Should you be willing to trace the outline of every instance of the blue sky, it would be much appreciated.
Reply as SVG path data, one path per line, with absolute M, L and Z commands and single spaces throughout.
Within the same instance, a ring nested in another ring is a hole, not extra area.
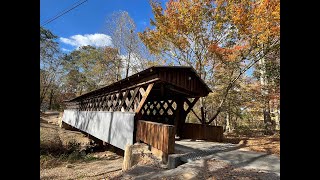
M 46 25 L 44 27 L 51 31 L 60 38 L 65 38 L 63 42 L 59 39 L 61 49 L 73 50 L 77 45 L 77 41 L 82 40 L 86 42 L 90 41 L 91 39 L 106 38 L 105 36 L 94 34 L 103 34 L 104 32 L 106 17 L 116 11 L 123 10 L 128 12 L 135 22 L 137 26 L 137 31 L 143 31 L 148 25 L 150 28 L 150 20 L 153 16 L 151 8 L 148 0 L 88 0 L 88 1 L 57 19 Z M 40 24 L 53 17 L 62 11 L 71 6 L 79 0 L 40 0 Z M 103 42 L 109 41 L 107 39 Z
M 44 27 L 52 32 L 59 37 L 59 42 L 61 50 L 66 53 L 82 45 L 110 45 L 111 41 L 109 36 L 104 34 L 106 23 L 105 24 L 106 18 L 114 12 L 120 10 L 127 11 L 131 17 L 135 22 L 137 27 L 137 31 L 142 32 L 146 27 L 150 27 L 150 19 L 154 17 L 148 0 L 88 0 L 88 1 L 46 25 Z M 62 11 L 70 7 L 80 0 L 40 0 L 40 24 L 55 16 Z M 248 75 L 252 75 L 252 68 L 245 73 Z M 163 7 L 167 0 L 161 0 Z

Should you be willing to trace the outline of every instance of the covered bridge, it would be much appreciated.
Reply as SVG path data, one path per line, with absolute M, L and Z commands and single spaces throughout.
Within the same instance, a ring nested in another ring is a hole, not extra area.
M 155 66 L 145 70 L 107 86 L 87 93 L 67 101 L 67 108 L 64 113 L 63 122 L 88 133 L 103 141 L 111 144 L 119 148 L 124 149 L 126 144 L 132 144 L 137 141 L 142 141 L 159 150 L 166 155 L 174 152 L 174 148 L 175 134 L 184 138 L 187 132 L 183 131 L 186 117 L 200 97 L 207 96 L 211 91 L 205 83 L 198 75 L 192 67 L 174 66 Z

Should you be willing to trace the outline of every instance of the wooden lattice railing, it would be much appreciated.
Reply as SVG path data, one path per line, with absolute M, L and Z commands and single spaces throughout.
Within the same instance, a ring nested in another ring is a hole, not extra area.
M 79 100 L 75 102 L 68 102 L 67 104 L 67 108 L 70 109 L 78 109 L 81 111 L 118 111 L 137 112 L 141 109 L 142 105 L 146 99 L 146 98 L 150 92 L 153 86 L 153 82 L 147 86 L 146 87 L 142 86 L 122 90 L 104 94 L 101 94 L 93 97 L 89 97 L 84 99 Z

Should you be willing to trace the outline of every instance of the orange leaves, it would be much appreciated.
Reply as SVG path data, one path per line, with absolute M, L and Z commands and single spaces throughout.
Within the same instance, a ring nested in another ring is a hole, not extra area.
M 242 50 L 248 46 L 240 45 L 236 45 L 235 44 L 234 49 L 238 51 Z
M 217 44 L 219 43 L 213 43 L 209 46 L 208 51 L 218 56 L 223 60 L 227 62 L 233 62 L 237 60 L 240 56 L 238 55 L 242 52 L 241 51 L 247 50 L 245 49 L 249 47 L 245 45 L 234 45 L 233 47 L 227 48 L 221 47 Z
M 155 19 L 152 25 L 156 26 L 154 30 L 147 29 L 139 35 L 151 52 L 161 53 L 167 55 L 174 51 L 179 55 L 179 61 L 191 62 L 194 66 L 197 61 L 201 61 L 201 65 L 213 63 L 217 63 L 213 61 L 222 60 L 224 62 L 238 62 L 244 59 L 242 56 L 255 56 L 254 52 L 258 52 L 261 47 L 268 47 L 269 41 L 278 38 L 280 30 L 279 15 L 280 9 L 279 0 L 214 0 L 168 0 L 164 12 L 160 4 L 152 3 L 152 7 Z M 218 45 L 218 40 L 222 45 Z M 252 54 L 248 51 L 252 49 Z M 214 60 L 213 57 L 219 57 Z
M 209 49 L 208 50 L 212 52 L 214 52 L 218 51 L 219 47 L 217 43 L 211 43 L 213 44 L 209 45 Z
M 190 40 L 190 36 L 195 36 L 204 39 L 208 38 L 204 35 L 198 36 L 205 31 L 203 27 L 207 27 L 206 23 L 208 19 L 208 13 L 210 8 L 207 7 L 208 0 L 169 0 L 166 4 L 166 8 L 163 12 L 161 5 L 155 2 L 151 3 L 154 15 L 155 22 L 154 20 L 151 24 L 157 27 L 153 30 L 147 29 L 142 33 L 138 34 L 147 47 L 153 52 L 157 52 L 166 51 L 170 47 L 176 48 L 180 50 L 184 50 L 190 46 Z

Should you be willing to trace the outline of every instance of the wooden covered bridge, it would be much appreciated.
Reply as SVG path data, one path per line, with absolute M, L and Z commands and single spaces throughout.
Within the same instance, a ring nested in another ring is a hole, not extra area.
M 207 96 L 211 91 L 202 79 L 200 78 L 192 67 L 174 66 L 156 66 L 147 69 L 110 85 L 79 96 L 66 102 L 67 108 L 64 113 L 63 122 L 75 127 L 119 148 L 124 149 L 126 144 L 132 144 L 138 141 L 142 141 L 150 145 L 161 152 L 165 156 L 174 152 L 175 135 L 182 137 L 187 137 L 188 132 L 184 131 L 186 117 L 200 97 Z

